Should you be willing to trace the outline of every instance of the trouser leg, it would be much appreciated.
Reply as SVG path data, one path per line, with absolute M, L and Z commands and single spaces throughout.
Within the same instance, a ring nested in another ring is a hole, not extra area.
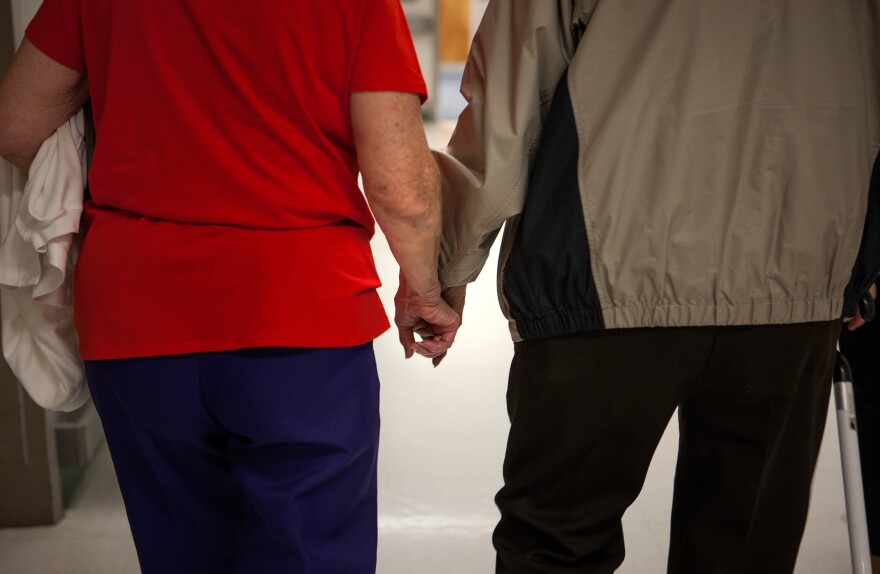
M 242 498 L 227 459 L 225 434 L 203 407 L 199 386 L 198 360 L 191 356 L 87 362 L 86 369 L 91 392 L 102 422 L 118 479 L 142 570 L 146 574 L 232 573 L 235 559 L 236 524 L 242 507 Z
M 623 560 L 624 548 L 621 518 L 642 487 L 652 455 L 685 388 L 699 373 L 711 348 L 712 334 L 702 329 L 641 329 L 592 333 L 518 343 L 510 374 L 508 404 L 511 426 L 504 466 L 504 486 L 495 498 L 502 516 L 492 539 L 497 551 L 497 573 L 612 573 Z
M 376 472 L 379 429 L 379 385 L 372 345 L 343 349 L 252 350 L 216 355 L 205 372 L 213 384 L 205 390 L 205 401 L 230 434 L 228 457 L 245 496 L 245 520 L 238 546 L 238 574 L 275 574 L 286 571 L 301 574 L 371 574 L 375 571 L 377 535 Z
M 793 570 L 807 514 L 811 482 L 827 414 L 838 322 L 795 325 L 721 329 L 701 386 L 680 405 L 680 442 L 673 508 L 669 564 L 669 572 L 703 574 L 720 573 L 765 574 L 788 573 Z
M 90 385 L 103 422 L 144 574 L 275 574 L 286 571 L 301 574 L 373 574 L 376 560 L 376 464 L 378 441 L 378 379 L 371 345 L 348 349 L 269 349 L 175 357 L 89 362 L 87 367 Z

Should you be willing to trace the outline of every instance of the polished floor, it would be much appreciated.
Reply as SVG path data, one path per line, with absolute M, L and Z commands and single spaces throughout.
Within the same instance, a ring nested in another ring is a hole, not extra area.
M 505 399 L 506 374 L 512 354 L 507 328 L 496 303 L 493 256 L 479 281 L 469 289 L 463 327 L 449 357 L 437 370 L 418 356 L 406 362 L 394 332 L 388 332 L 375 343 L 383 386 L 382 407 L 383 423 L 379 481 L 380 499 L 379 574 L 485 574 L 493 571 L 494 557 L 489 536 L 498 516 L 491 499 L 501 483 L 501 466 L 507 430 Z M 102 449 L 83 480 L 65 518 L 56 527 L 0 530 L 0 574 L 126 574 L 138 572 L 134 550 L 107 450 Z M 812 506 L 796 574 L 838 574 L 851 573 L 835 422 L 830 415 L 815 480 Z M 626 574 L 658 574 L 664 572 L 677 434 L 675 423 L 671 423 L 658 449 L 642 494 L 624 518 L 628 557 L 618 572 Z M 384 286 L 380 292 L 389 311 L 397 281 L 397 268 L 381 235 L 374 242 L 375 257 Z M 443 146 L 450 132 L 447 124 L 428 127 L 432 145 Z

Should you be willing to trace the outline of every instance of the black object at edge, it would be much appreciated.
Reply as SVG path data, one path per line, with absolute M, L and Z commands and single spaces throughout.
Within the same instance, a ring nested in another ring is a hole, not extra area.
M 848 362 L 843 355 L 843 354 L 837 351 L 833 377 L 833 382 L 837 383 L 840 382 L 852 382 L 853 378 L 851 368 Z
M 858 308 L 862 318 L 866 322 L 870 322 L 875 318 L 876 312 L 876 302 L 869 294 L 865 294 L 858 302 Z
M 853 268 L 850 281 L 845 290 L 844 294 L 843 317 L 853 316 L 860 300 L 865 297 L 872 284 L 877 280 L 880 273 L 880 154 L 875 160 L 869 188 L 868 206 L 863 234 L 857 258 Z

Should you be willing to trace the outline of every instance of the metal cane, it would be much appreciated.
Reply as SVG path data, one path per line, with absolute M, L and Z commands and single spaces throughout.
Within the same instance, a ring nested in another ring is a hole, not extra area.
M 834 374 L 834 390 L 842 465 L 853 574 L 871 574 L 871 555 L 868 536 L 867 521 L 857 431 L 857 422 L 852 383 L 852 374 L 850 366 L 842 354 L 838 350 Z M 872 319 L 874 314 L 873 301 L 869 297 L 860 302 L 860 310 L 866 321 Z

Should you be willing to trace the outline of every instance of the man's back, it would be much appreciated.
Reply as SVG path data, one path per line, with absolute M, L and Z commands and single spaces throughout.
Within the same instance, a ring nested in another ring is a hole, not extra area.
M 653 0 L 648 2 L 563 0 L 556 3 L 497 4 L 489 13 L 478 36 L 462 89 L 473 101 L 463 115 L 449 149 L 454 162 L 441 155 L 441 166 L 452 183 L 448 213 L 459 214 L 446 228 L 442 269 L 445 286 L 472 279 L 486 251 L 486 238 L 512 215 L 502 256 L 505 295 L 515 337 L 530 338 L 603 328 L 761 324 L 823 321 L 838 318 L 877 270 L 877 251 L 863 250 L 858 285 L 849 285 L 862 234 L 872 170 L 880 145 L 880 6 L 873 2 Z M 480 133 L 480 117 L 505 128 Z M 461 192 L 467 185 L 479 188 L 479 194 Z M 554 233 L 560 229 L 575 229 L 573 234 Z
M 607 327 L 727 325 L 803 322 L 837 319 L 860 239 L 868 185 L 880 142 L 880 104 L 877 62 L 878 32 L 867 3 L 757 0 L 744 2 L 660 0 L 652 2 L 600 2 L 572 60 L 569 77 L 580 142 L 581 192 L 594 259 L 594 270 Z

